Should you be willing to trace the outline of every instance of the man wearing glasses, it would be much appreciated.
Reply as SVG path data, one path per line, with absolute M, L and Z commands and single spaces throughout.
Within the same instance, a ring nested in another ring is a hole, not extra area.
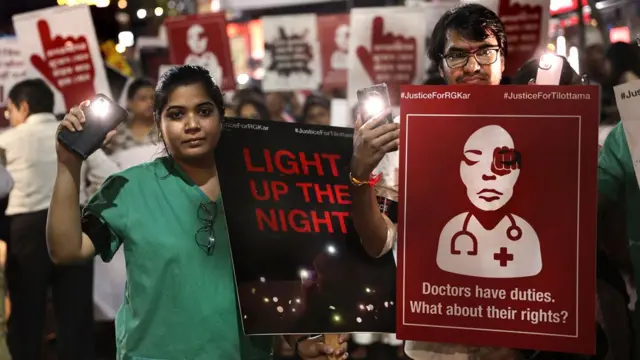
M 384 113 L 363 125 L 360 120 L 356 125 L 356 130 L 350 178 L 353 201 L 352 218 L 363 245 L 370 256 L 379 257 L 393 249 L 394 257 L 397 235 L 394 215 L 395 211 L 382 212 L 376 197 L 384 198 L 385 209 L 393 209 L 388 203 L 397 202 L 398 177 L 399 160 L 397 151 L 399 143 L 399 118 L 395 118 L 395 123 L 377 126 L 388 112 Z M 452 9 L 443 15 L 434 28 L 428 48 L 428 57 L 436 65 L 447 84 L 470 84 L 499 85 L 501 80 L 507 53 L 507 43 L 504 25 L 495 13 L 480 4 L 467 4 Z M 452 344 L 440 344 L 408 341 L 405 345 L 406 354 L 415 359 L 518 359 L 522 356 L 518 351 L 504 348 L 486 348 Z M 368 185 L 373 174 L 380 174 L 381 178 L 373 188 Z

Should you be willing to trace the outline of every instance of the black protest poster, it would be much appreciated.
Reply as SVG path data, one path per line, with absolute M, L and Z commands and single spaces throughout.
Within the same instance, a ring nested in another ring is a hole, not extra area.
M 352 152 L 353 129 L 227 118 L 224 122 L 222 136 L 216 148 L 216 160 L 231 245 L 235 275 L 244 330 L 247 335 L 274 334 L 360 332 L 395 332 L 395 264 L 391 253 L 377 259 L 370 258 L 364 250 L 350 220 L 349 164 Z

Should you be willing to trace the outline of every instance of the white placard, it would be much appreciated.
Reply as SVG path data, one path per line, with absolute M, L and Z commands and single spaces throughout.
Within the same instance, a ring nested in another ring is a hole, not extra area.
M 85 5 L 72 6 L 57 6 L 31 12 L 23 13 L 13 16 L 13 22 L 27 68 L 27 76 L 43 78 L 48 82 L 55 94 L 55 113 L 62 113 L 86 99 L 91 99 L 97 92 L 112 97 L 98 41 L 97 40 L 89 7 Z
M 21 55 L 19 45 L 16 39 L 7 37 L 5 38 L 0 38 L 0 108 L 6 107 L 8 98 L 8 94 L 11 89 L 16 83 L 25 79 L 26 77 L 26 66 Z
M 620 115 L 632 159 L 637 180 L 640 186 L 640 117 L 637 116 L 640 112 L 640 80 L 636 80 L 631 82 L 625 83 L 614 87 L 615 96 L 618 110 Z
M 305 14 L 301 15 L 261 17 L 263 27 L 265 46 L 264 62 L 265 74 L 262 81 L 263 90 L 267 92 L 272 91 L 317 90 L 321 84 L 322 78 L 320 45 L 317 33 L 317 19 L 315 14 Z
M 331 99 L 331 126 L 342 127 L 353 127 L 355 119 L 352 119 L 352 115 L 349 109 L 348 102 L 346 99 Z
M 407 39 L 415 39 L 415 62 L 414 66 L 415 72 L 413 79 L 402 83 L 419 83 L 424 82 L 425 40 L 440 17 L 449 7 L 438 3 L 428 3 L 418 7 L 407 7 L 403 6 L 391 7 L 356 8 L 351 11 L 350 24 L 348 85 L 348 94 L 349 106 L 353 106 L 357 103 L 356 94 L 358 89 L 374 85 L 374 81 L 364 65 L 358 53 L 367 53 L 371 58 L 371 64 L 377 63 L 374 47 L 383 46 L 392 46 L 394 41 L 400 37 Z M 382 19 L 381 34 L 378 38 L 383 42 L 373 44 L 373 35 L 374 21 L 378 18 Z M 389 71 L 391 75 L 396 71 Z M 393 41 L 389 40 L 393 35 Z

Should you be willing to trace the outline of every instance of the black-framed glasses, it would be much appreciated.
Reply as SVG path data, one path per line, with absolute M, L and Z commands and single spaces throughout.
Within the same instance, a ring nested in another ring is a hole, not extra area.
M 213 254 L 215 242 L 215 226 L 214 226 L 218 210 L 216 202 L 210 202 L 206 203 L 201 203 L 198 208 L 197 215 L 199 220 L 203 223 L 202 227 L 198 229 L 195 235 L 195 240 L 198 246 L 209 256 Z
M 451 52 L 442 56 L 449 68 L 454 69 L 466 66 L 470 58 L 473 57 L 479 65 L 490 65 L 496 62 L 500 51 L 500 47 L 490 47 L 486 48 L 483 48 L 470 52 L 457 51 Z

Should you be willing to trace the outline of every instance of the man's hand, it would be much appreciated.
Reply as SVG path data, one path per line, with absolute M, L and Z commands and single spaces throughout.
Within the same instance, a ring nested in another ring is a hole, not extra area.
M 30 59 L 34 67 L 56 88 L 62 93 L 67 110 L 84 99 L 89 98 L 95 95 L 94 82 L 95 71 L 92 60 L 88 42 L 84 36 L 70 37 L 52 36 L 47 20 L 39 20 L 37 25 L 42 45 L 44 56 L 32 55 Z
M 304 360 L 331 360 L 346 359 L 348 358 L 347 347 L 347 342 L 349 338 L 349 334 L 343 334 L 339 336 L 339 349 L 324 343 L 324 336 L 313 339 L 308 339 L 300 342 L 298 346 L 298 355 Z
M 386 153 L 393 151 L 398 149 L 400 132 L 398 123 L 385 124 L 385 119 L 391 111 L 388 109 L 363 124 L 359 114 L 355 125 L 354 142 L 354 151 L 350 168 L 352 176 L 361 181 L 367 181 L 374 170 Z

